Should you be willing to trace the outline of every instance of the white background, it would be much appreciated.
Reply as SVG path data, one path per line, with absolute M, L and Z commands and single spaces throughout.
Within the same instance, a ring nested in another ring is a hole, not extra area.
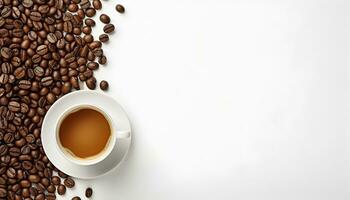
M 350 181 L 349 114 L 350 110 L 349 37 L 349 6 L 347 0 L 137 0 L 127 0 L 121 1 L 109 0 L 104 2 L 104 12 L 110 15 L 117 29 L 104 49 L 109 63 L 97 72 L 98 80 L 107 79 L 111 86 L 109 94 L 113 96 L 124 106 L 132 122 L 134 140 L 126 160 L 119 169 L 104 177 L 91 181 L 78 181 L 77 188 L 68 192 L 63 199 L 69 199 L 76 194 L 82 196 L 86 185 L 94 188 L 94 199 L 125 200 L 344 200 L 350 199 Z M 113 9 L 117 2 L 126 6 L 126 13 L 122 16 Z M 103 31 L 100 24 L 95 30 L 96 36 Z

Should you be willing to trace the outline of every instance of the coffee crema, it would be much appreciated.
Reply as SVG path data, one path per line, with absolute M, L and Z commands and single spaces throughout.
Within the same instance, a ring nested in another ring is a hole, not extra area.
M 95 109 L 89 108 L 83 108 L 68 114 L 62 121 L 59 127 L 59 139 L 61 144 L 64 149 L 74 157 L 85 159 L 93 158 L 100 154 L 105 150 L 111 136 L 111 129 L 110 124 L 103 114 Z

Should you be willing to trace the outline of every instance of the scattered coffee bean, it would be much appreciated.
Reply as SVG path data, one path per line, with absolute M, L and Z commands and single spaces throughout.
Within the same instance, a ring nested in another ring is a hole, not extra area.
M 86 16 L 91 17 L 95 16 L 96 12 L 97 11 L 93 8 L 88 8 L 85 12 Z
M 76 196 L 71 199 L 73 200 L 81 200 L 81 198 L 77 196 Z
M 57 191 L 59 195 L 64 195 L 66 192 L 66 187 L 64 185 L 60 184 L 57 188 Z
M 92 27 L 96 25 L 94 24 L 96 24 L 94 20 L 90 18 L 89 18 L 85 20 L 85 24 L 88 26 Z
M 109 36 L 106 34 L 102 34 L 99 36 L 99 40 L 104 43 L 109 41 Z
M 101 90 L 108 90 L 109 85 L 107 81 L 103 80 L 100 82 L 100 86 Z
M 100 0 L 93 0 L 93 4 L 92 2 L 94 8 L 97 10 L 100 10 L 102 8 L 102 4 Z
M 109 24 L 110 22 L 110 17 L 109 16 L 105 14 L 101 14 L 99 20 L 100 18 L 100 21 L 106 24 Z
M 93 192 L 92 187 L 91 189 L 90 187 L 86 189 L 85 194 L 86 197 L 89 198 L 92 196 Z
M 109 24 L 105 25 L 103 29 L 105 33 L 111 33 L 115 30 L 115 26 L 112 24 Z
M 75 184 L 74 180 L 68 177 L 68 179 L 67 177 L 64 181 L 64 185 L 68 188 L 70 188 L 74 187 Z
M 125 11 L 125 9 L 123 5 L 117 4 L 116 6 L 116 10 L 120 13 L 124 13 Z

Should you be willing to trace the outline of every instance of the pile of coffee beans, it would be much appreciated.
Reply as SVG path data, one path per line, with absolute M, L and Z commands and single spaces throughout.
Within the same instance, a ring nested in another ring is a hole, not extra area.
M 107 15 L 102 14 L 100 19 L 105 25 L 103 29 L 105 33 L 100 36 L 98 42 L 91 34 L 92 28 L 97 23 L 89 17 L 96 15 L 96 11 L 102 8 L 101 0 L 0 0 L 0 199 L 15 200 L 19 199 L 50 200 L 56 199 L 56 194 L 64 195 L 67 189 L 75 186 L 74 179 L 61 172 L 49 161 L 43 149 L 40 137 L 41 126 L 45 115 L 52 104 L 58 99 L 69 92 L 80 89 L 84 82 L 89 89 L 95 89 L 97 81 L 93 72 L 98 69 L 100 65 L 106 64 L 107 60 L 101 45 L 109 40 L 108 34 L 114 31 L 115 27 Z M 102 81 L 99 86 L 103 90 L 108 90 L 108 82 Z M 86 197 L 91 197 L 93 189 L 89 188 L 85 192 Z M 125 11 L 123 6 L 117 5 L 116 10 L 121 13 Z M 78 196 L 72 199 L 80 199 Z

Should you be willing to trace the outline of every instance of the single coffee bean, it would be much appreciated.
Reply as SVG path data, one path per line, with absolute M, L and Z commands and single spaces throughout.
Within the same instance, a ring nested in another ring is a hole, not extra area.
M 40 21 L 42 16 L 41 17 L 41 13 L 39 12 L 31 12 L 30 15 L 30 19 L 34 21 Z
M 82 28 L 82 32 L 85 34 L 89 34 L 93 31 L 92 30 L 90 26 L 85 26 Z
M 57 186 L 60 185 L 61 181 L 61 179 L 57 176 L 52 176 L 51 181 L 53 184 Z
M 26 73 L 25 68 L 21 67 L 17 68 L 16 68 L 14 72 L 14 75 L 16 79 L 22 79 L 24 77 Z
M 0 187 L 0 196 L 1 198 L 5 198 L 7 195 L 7 190 L 5 189 Z
M 10 16 L 12 12 L 10 7 L 8 6 L 6 6 L 2 8 L 1 13 L 1 17 L 6 18 Z
M 68 177 L 68 179 L 67 177 L 64 181 L 64 185 L 68 188 L 72 188 L 76 185 L 75 184 L 74 180 Z
M 10 156 L 17 157 L 21 154 L 21 152 L 19 148 L 15 147 L 11 147 L 9 150 L 9 152 Z
M 16 112 L 20 111 L 20 104 L 18 102 L 12 101 L 10 102 L 9 103 L 9 110 L 13 111 L 11 112 Z
M 27 8 L 29 8 L 33 5 L 33 1 L 31 0 L 23 0 L 22 3 L 23 6 Z
M 116 10 L 120 13 L 124 13 L 125 11 L 125 9 L 123 5 L 117 4 L 116 6 Z
M 2 47 L 0 50 L 0 54 L 3 58 L 8 59 L 12 56 L 12 50 L 11 49 L 6 47 Z
M 99 40 L 104 43 L 109 41 L 109 36 L 106 34 L 102 34 L 99 36 Z
M 53 82 L 53 78 L 50 76 L 46 77 L 45 77 L 41 79 L 41 84 L 44 86 L 50 86 Z
M 56 191 L 56 187 L 55 186 L 51 184 L 51 186 L 50 184 L 47 188 L 47 191 L 51 193 L 55 193 Z
M 48 52 L 48 48 L 47 45 L 42 45 L 38 46 L 38 48 L 36 49 L 36 53 L 42 56 L 43 55 L 44 55 Z
M 89 198 L 92 196 L 93 192 L 92 187 L 91 189 L 90 187 L 86 189 L 85 194 L 86 197 Z
M 27 188 L 31 186 L 31 185 L 30 181 L 26 180 L 22 180 L 21 182 L 20 180 L 20 184 L 22 188 Z
M 31 88 L 31 82 L 27 80 L 21 80 L 20 82 L 19 80 L 18 86 L 19 88 L 24 89 L 26 90 Z
M 106 23 L 104 24 L 109 24 L 110 22 L 110 17 L 109 16 L 105 14 L 101 14 L 99 18 L 101 22 Z
M 88 9 L 91 5 L 90 1 L 88 0 L 81 0 L 80 5 L 81 8 L 84 9 Z
M 69 4 L 68 9 L 70 12 L 77 12 L 78 10 L 78 5 L 74 3 L 70 3 L 72 4 Z
M 53 33 L 49 33 L 47 36 L 47 40 L 51 43 L 56 43 L 57 42 L 57 38 L 55 34 Z
M 81 198 L 77 196 L 76 196 L 71 199 L 73 200 L 81 200 Z
M 7 169 L 6 174 L 9 178 L 15 178 L 16 176 L 16 170 L 13 168 L 11 167 Z
M 96 24 L 94 20 L 90 18 L 89 18 L 85 20 L 85 24 L 88 26 L 92 27 L 96 25 L 94 24 Z
M 40 181 L 40 176 L 36 175 L 29 175 L 28 180 L 33 183 L 39 183 Z
M 96 78 L 94 77 L 92 77 L 86 80 L 86 86 L 90 89 L 92 90 L 96 88 Z
M 98 69 L 99 65 L 97 62 L 90 62 L 87 64 L 87 68 L 91 69 L 89 70 L 94 70 Z
M 92 2 L 94 8 L 97 10 L 100 10 L 102 8 L 102 4 L 100 0 L 93 0 L 93 4 Z
M 66 187 L 64 185 L 60 184 L 57 188 L 57 193 L 60 195 L 64 195 L 66 192 Z
M 103 80 L 100 82 L 100 86 L 101 90 L 105 90 L 103 91 L 108 90 L 109 85 L 107 81 Z
M 105 25 L 103 29 L 105 33 L 111 33 L 115 30 L 115 26 L 112 24 L 109 24 Z
M 87 8 L 85 12 L 86 16 L 91 17 L 95 16 L 96 12 L 97 11 L 93 8 L 88 8 L 88 10 Z

